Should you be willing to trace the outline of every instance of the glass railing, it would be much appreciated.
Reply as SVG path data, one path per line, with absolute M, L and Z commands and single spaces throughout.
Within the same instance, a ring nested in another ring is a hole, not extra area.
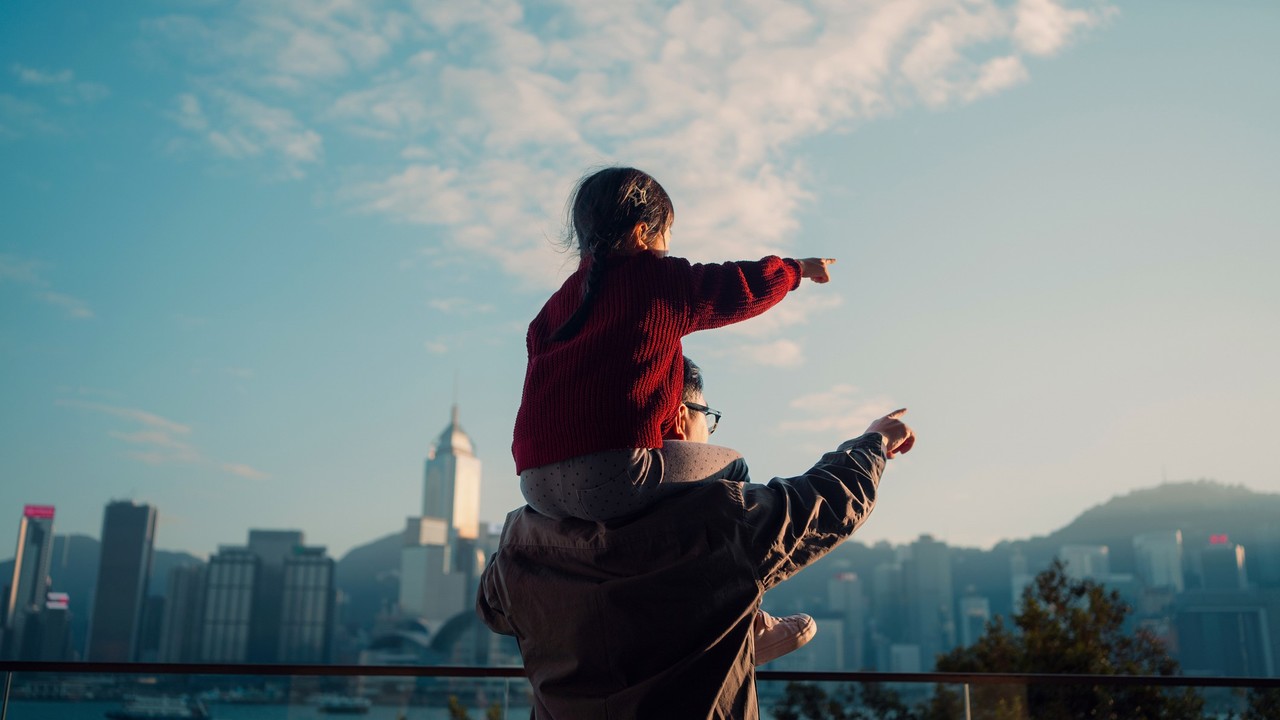
M 530 717 L 530 687 L 521 668 L 365 666 L 205 665 L 0 662 L 4 686 L 0 702 L 0 720 L 321 720 L 349 715 L 381 720 L 492 720 Z M 1109 707 L 1113 717 L 1164 717 L 1151 708 L 1189 709 L 1184 718 L 1279 717 L 1265 714 L 1247 715 L 1251 708 L 1280 708 L 1280 679 L 1070 675 L 820 672 L 761 671 L 757 678 L 762 718 L 887 718 L 933 720 L 1009 720 L 1080 717 L 1079 708 Z M 1143 715 L 1133 715 L 1133 708 L 1144 708 Z

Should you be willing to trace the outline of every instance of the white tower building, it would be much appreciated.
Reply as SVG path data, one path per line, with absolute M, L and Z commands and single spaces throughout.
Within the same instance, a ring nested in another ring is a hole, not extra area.
M 422 516 L 444 519 L 457 537 L 474 540 L 478 538 L 481 471 L 481 464 L 475 453 L 472 441 L 459 424 L 458 405 L 452 407 L 451 423 L 446 427 L 429 453 L 425 463 Z
M 424 471 L 422 517 L 408 517 L 401 554 L 400 611 L 403 615 L 421 618 L 433 632 L 457 614 L 468 611 L 474 601 L 473 583 L 480 563 L 475 556 L 480 537 L 479 511 L 481 463 L 475 455 L 473 442 L 459 424 L 458 406 L 454 404 L 449 423 L 428 453 Z

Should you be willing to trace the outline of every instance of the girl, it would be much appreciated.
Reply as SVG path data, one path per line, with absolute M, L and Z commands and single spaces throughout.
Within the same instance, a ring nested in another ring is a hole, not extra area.
M 570 212 L 572 232 L 581 256 L 580 266 L 551 297 L 530 325 L 527 336 L 528 366 L 514 433 L 513 452 L 525 500 L 538 512 L 551 517 L 604 521 L 632 514 L 678 483 L 715 479 L 747 480 L 746 465 L 737 451 L 717 446 L 668 440 L 665 453 L 663 437 L 675 421 L 683 389 L 682 337 L 695 331 L 719 327 L 757 316 L 776 304 L 805 277 L 825 284 L 829 259 L 784 259 L 772 256 L 759 260 L 697 265 L 667 254 L 674 211 L 668 194 L 651 176 L 632 168 L 608 168 L 585 177 L 576 188 Z

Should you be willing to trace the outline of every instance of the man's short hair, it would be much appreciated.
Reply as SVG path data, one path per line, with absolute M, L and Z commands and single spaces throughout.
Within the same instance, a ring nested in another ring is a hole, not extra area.
M 684 376 L 684 383 L 682 400 L 685 402 L 696 402 L 704 391 L 704 385 L 701 370 L 699 366 L 686 356 L 683 356 Z

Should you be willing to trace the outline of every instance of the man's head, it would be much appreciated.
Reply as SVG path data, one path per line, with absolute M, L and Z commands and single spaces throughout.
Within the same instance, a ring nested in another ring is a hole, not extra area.
M 689 403 L 705 408 L 704 386 L 701 369 L 691 360 L 686 355 L 683 359 L 684 367 L 684 384 L 681 403 L 678 409 L 676 420 L 667 435 L 667 439 L 683 440 L 704 443 L 708 442 L 710 433 L 707 414 L 689 407 Z

